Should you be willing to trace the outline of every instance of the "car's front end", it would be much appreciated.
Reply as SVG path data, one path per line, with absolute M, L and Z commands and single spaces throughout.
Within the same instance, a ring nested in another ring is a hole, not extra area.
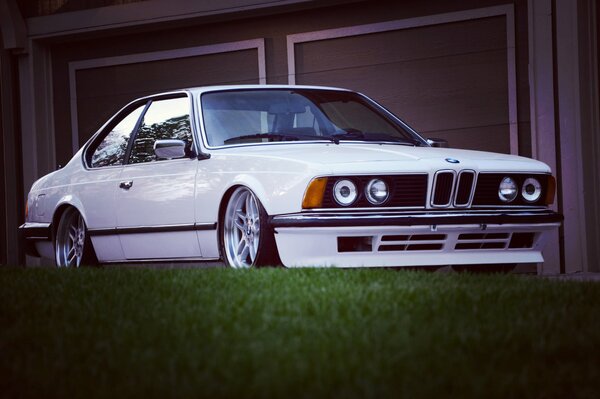
M 542 252 L 547 236 L 561 224 L 562 216 L 549 209 L 554 200 L 555 182 L 547 165 L 520 157 L 467 151 L 428 149 L 427 154 L 421 149 L 409 150 L 405 148 L 398 152 L 409 152 L 418 160 L 394 162 L 388 161 L 354 163 L 353 167 L 336 165 L 339 172 L 313 178 L 304 195 L 302 212 L 271 216 L 270 223 L 273 227 L 281 261 L 288 267 L 321 265 L 325 266 L 356 267 L 534 263 L 543 262 Z M 393 152 L 395 148 L 381 148 Z

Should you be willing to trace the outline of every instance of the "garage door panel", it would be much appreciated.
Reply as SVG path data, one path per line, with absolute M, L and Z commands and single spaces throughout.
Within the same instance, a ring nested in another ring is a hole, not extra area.
M 435 60 L 431 59 L 355 68 L 341 71 L 332 71 L 298 74 L 297 81 L 301 84 L 331 85 L 345 87 L 362 92 L 374 98 L 415 128 L 424 131 L 463 128 L 507 123 L 508 102 L 506 66 L 502 61 L 506 59 L 506 51 L 499 51 L 453 56 Z
M 504 17 L 494 17 L 482 19 L 400 30 L 376 33 L 296 44 L 296 69 L 302 71 L 325 71 L 337 69 L 341 66 L 345 68 L 352 68 L 366 65 L 392 63 L 419 59 L 436 58 L 452 55 L 490 51 L 502 49 L 506 49 L 506 23 Z M 314 58 L 315 53 L 320 55 Z
M 78 101 L 79 143 L 81 146 L 90 137 L 111 117 L 121 108 L 134 99 L 140 96 L 150 95 L 156 92 L 153 91 L 138 92 L 134 97 L 130 94 L 125 94 L 110 96 L 104 96 L 91 99 L 84 101 Z
M 439 132 L 452 131 L 452 142 L 465 144 L 465 148 L 495 149 L 510 153 L 509 105 L 506 30 L 506 20 L 504 16 L 416 28 L 308 42 L 295 43 L 296 83 L 307 84 L 347 87 L 364 93 L 377 100 L 420 132 Z M 476 131 L 485 131 L 490 126 L 497 127 L 488 131 L 495 135 L 482 140 L 472 140 Z M 467 143 L 477 143 L 477 147 Z
M 252 82 L 258 82 L 257 50 L 245 50 L 232 52 L 166 60 L 121 65 L 81 70 L 77 72 L 77 99 L 83 99 L 125 93 L 137 93 L 141 91 L 158 91 L 176 88 L 188 87 L 200 84 L 215 84 L 245 81 Z
M 175 89 L 207 85 L 230 84 L 259 84 L 258 55 L 257 49 L 247 50 L 174 59 L 85 69 L 77 71 L 77 103 L 80 144 L 86 140 L 111 116 L 129 101 L 142 96 Z
M 497 126 L 483 126 L 471 128 L 450 130 L 434 131 L 420 132 L 425 138 L 440 138 L 448 140 L 450 147 L 486 151 L 505 153 L 510 153 L 510 143 L 505 140 L 498 140 L 498 137 L 503 137 L 509 134 L 508 125 L 499 125 Z

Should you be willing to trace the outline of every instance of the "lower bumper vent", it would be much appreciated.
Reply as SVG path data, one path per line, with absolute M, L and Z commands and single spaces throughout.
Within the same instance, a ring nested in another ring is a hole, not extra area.
M 490 249 L 504 249 L 508 248 L 513 249 L 523 249 L 532 248 L 533 246 L 535 235 L 534 233 L 513 233 L 512 235 L 509 233 L 482 233 L 480 234 L 460 234 L 455 247 L 456 250 L 467 250 Z
M 453 249 L 457 251 L 476 250 L 532 249 L 534 245 L 537 233 L 529 232 L 519 232 L 517 233 L 469 233 L 454 235 L 449 238 L 447 234 L 418 234 L 382 235 L 379 241 L 376 236 L 361 236 L 337 237 L 337 249 L 339 253 L 360 252 L 373 252 L 374 248 L 379 252 L 406 251 L 443 251 L 447 242 L 455 243 Z M 448 248 L 452 249 L 452 243 Z
M 378 251 L 431 251 L 442 250 L 444 243 L 447 238 L 445 234 L 417 234 L 415 235 L 386 235 L 381 238 L 381 244 L 378 248 Z

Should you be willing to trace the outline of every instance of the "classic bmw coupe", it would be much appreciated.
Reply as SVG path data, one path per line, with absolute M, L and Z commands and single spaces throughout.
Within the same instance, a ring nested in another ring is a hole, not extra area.
M 28 195 L 26 222 L 19 228 L 29 254 L 54 259 L 57 266 L 77 266 L 96 263 L 175 260 L 196 261 L 222 259 L 229 267 L 240 268 L 281 264 L 287 267 L 333 266 L 354 267 L 535 263 L 544 261 L 541 254 L 546 234 L 559 226 L 563 217 L 549 208 L 554 199 L 555 181 L 547 164 L 512 155 L 443 148 L 433 145 L 441 143 L 424 139 L 400 119 L 364 95 L 348 90 L 321 87 L 264 85 L 205 87 L 163 93 L 135 100 L 119 111 L 78 151 L 66 166 L 37 180 Z

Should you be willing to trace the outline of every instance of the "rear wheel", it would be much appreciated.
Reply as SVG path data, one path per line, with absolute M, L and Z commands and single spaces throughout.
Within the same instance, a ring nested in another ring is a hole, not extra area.
M 58 267 L 78 267 L 82 265 L 89 265 L 94 263 L 94 256 L 91 242 L 88 236 L 85 221 L 79 212 L 73 208 L 68 208 L 61 216 L 56 233 L 55 242 L 55 262 Z
M 221 223 L 220 233 L 223 258 L 227 265 L 234 268 L 246 268 L 270 265 L 276 265 L 280 263 L 272 230 L 268 224 L 268 216 L 260 202 L 252 191 L 245 187 L 238 187 L 229 198 Z

